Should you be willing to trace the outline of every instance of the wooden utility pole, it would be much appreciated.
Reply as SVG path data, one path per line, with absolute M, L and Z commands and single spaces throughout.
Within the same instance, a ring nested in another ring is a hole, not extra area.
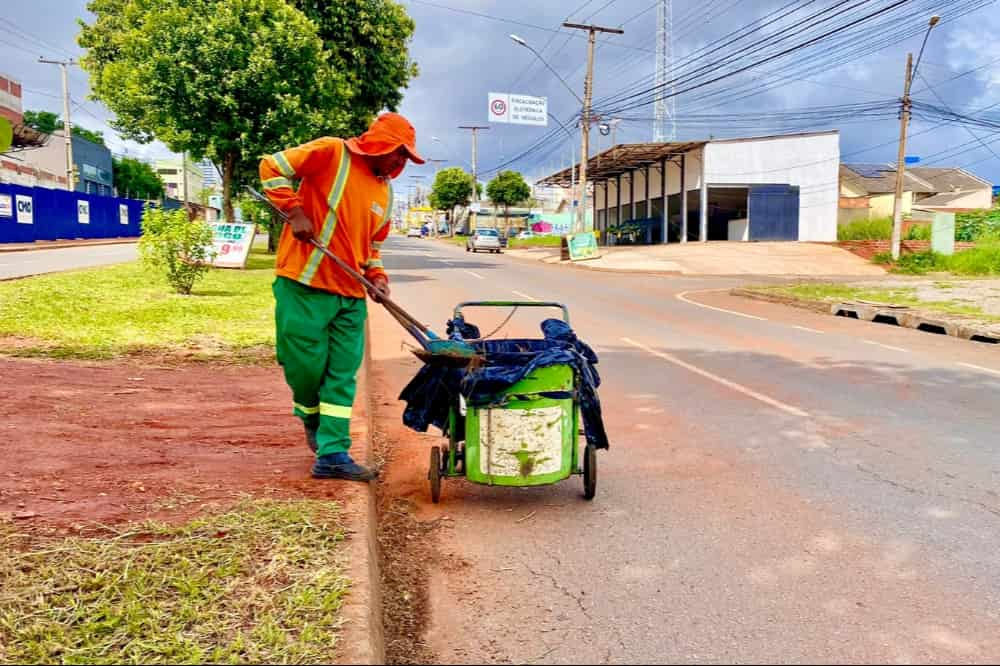
M 472 133 L 472 174 L 473 178 L 472 195 L 472 202 L 477 204 L 479 200 L 478 195 L 477 154 L 477 139 L 479 130 L 489 130 L 489 126 L 459 126 L 459 129 L 470 130 Z M 470 231 L 474 226 L 476 213 L 470 211 Z
M 72 59 L 66 60 L 51 60 L 39 58 L 40 63 L 60 65 L 61 70 L 63 94 L 63 105 L 64 109 L 63 118 L 65 139 L 66 155 L 66 172 L 67 190 L 72 192 L 75 188 L 75 184 L 73 164 L 72 145 L 70 110 L 70 100 L 68 84 L 68 66 L 76 64 L 76 61 Z
M 911 104 L 910 93 L 912 78 L 912 52 L 907 55 L 904 89 L 901 105 L 900 124 L 900 133 L 896 171 L 896 179 L 891 247 L 892 256 L 894 260 L 899 258 L 901 249 L 901 241 L 905 168 L 905 159 L 907 132 Z
M 584 86 L 584 96 L 581 120 L 581 155 L 579 184 L 580 188 L 579 200 L 576 209 L 577 217 L 574 231 L 579 234 L 585 230 L 587 183 L 587 169 L 589 158 L 589 133 L 591 118 L 591 109 L 593 82 L 593 70 L 596 33 L 625 34 L 621 29 L 589 25 L 569 23 L 563 23 L 563 27 L 589 31 L 588 45 L 587 70 Z

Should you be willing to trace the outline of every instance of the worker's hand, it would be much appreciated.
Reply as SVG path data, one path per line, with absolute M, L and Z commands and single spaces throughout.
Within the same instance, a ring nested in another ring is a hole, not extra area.
M 390 291 L 388 279 L 383 275 L 376 275 L 371 281 L 376 289 L 377 291 L 370 291 L 370 295 L 373 300 L 378 303 L 383 303 L 383 297 L 390 297 Z
M 301 206 L 297 206 L 290 211 L 287 221 L 291 228 L 295 238 L 300 241 L 306 242 L 314 237 L 314 233 L 312 221 L 308 218 Z

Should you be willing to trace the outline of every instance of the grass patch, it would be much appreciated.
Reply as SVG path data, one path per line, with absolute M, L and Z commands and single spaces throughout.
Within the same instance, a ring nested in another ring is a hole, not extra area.
M 991 276 L 1000 275 L 1000 241 L 981 241 L 976 247 L 960 251 L 950 256 L 938 254 L 932 251 L 902 254 L 897 262 L 893 263 L 890 253 L 881 253 L 873 257 L 872 261 L 878 264 L 889 265 L 893 273 L 920 275 L 935 272 L 948 272 L 955 275 L 970 276 Z
M 332 663 L 340 621 L 338 615 L 348 584 L 342 573 L 339 548 L 344 538 L 336 506 L 326 501 L 249 501 L 229 512 L 176 527 L 148 522 L 102 539 L 76 537 L 56 541 L 18 533 L 12 525 L 0 525 L 0 581 L 0 663 Z
M 508 246 L 512 249 L 541 247 L 555 247 L 557 248 L 561 246 L 561 236 L 537 236 L 529 239 L 511 239 Z
M 842 241 L 863 240 L 890 240 L 892 232 L 892 218 L 882 218 L 871 220 L 859 220 L 843 225 L 838 226 L 838 240 Z
M 211 357 L 222 356 L 236 360 L 252 359 L 274 343 L 272 288 L 274 257 L 255 250 L 250 256 L 245 270 L 213 269 L 188 297 L 173 293 L 162 274 L 147 269 L 140 262 L 0 282 L 0 335 L 22 339 L 11 354 L 103 359 L 130 353 L 192 351 Z
M 754 288 L 757 291 L 778 294 L 803 300 L 827 302 L 854 301 L 866 301 L 915 307 L 925 311 L 966 316 L 987 321 L 1000 321 L 1000 316 L 983 312 L 979 307 L 953 301 L 929 301 L 918 299 L 915 288 L 904 287 L 887 289 L 873 288 L 863 288 L 842 284 L 809 283 L 804 284 Z

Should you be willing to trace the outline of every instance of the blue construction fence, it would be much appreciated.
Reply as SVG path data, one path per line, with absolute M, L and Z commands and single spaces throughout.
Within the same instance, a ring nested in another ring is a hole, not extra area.
M 25 243 L 69 239 L 94 239 L 139 236 L 144 201 L 52 189 L 0 183 L 0 243 Z

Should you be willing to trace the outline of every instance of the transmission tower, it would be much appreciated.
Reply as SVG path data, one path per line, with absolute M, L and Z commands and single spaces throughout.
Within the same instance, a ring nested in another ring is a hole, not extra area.
M 672 0 L 659 0 L 658 9 L 658 28 L 656 46 L 656 83 L 658 94 L 655 104 L 655 113 L 653 133 L 653 140 L 657 142 L 674 141 L 676 137 L 674 87 L 672 83 L 667 85 L 673 78 L 672 19 Z

